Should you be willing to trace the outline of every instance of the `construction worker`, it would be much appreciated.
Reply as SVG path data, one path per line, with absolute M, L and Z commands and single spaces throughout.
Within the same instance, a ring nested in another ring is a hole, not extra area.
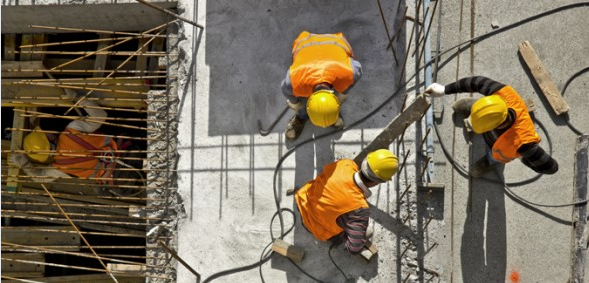
M 287 104 L 295 113 L 287 125 L 285 135 L 287 140 L 296 140 L 303 129 L 305 122 L 309 119 L 316 126 L 325 128 L 331 126 L 337 129 L 343 128 L 344 122 L 340 114 L 341 104 L 345 101 L 347 93 L 362 76 L 362 68 L 360 63 L 354 59 L 353 51 L 347 40 L 342 33 L 328 34 L 314 34 L 304 31 L 299 34 L 292 47 L 292 63 L 281 85 L 282 91 L 287 100 Z
M 490 149 L 485 156 L 475 162 L 470 171 L 472 177 L 479 177 L 488 172 L 493 171 L 496 166 L 501 163 L 506 164 L 518 158 L 527 166 L 538 173 L 547 174 L 555 174 L 558 170 L 558 163 L 539 146 L 540 138 L 536 131 L 532 120 L 525 103 L 515 90 L 511 87 L 482 76 L 474 76 L 461 79 L 445 86 L 434 82 L 424 92 L 434 97 L 463 92 L 476 92 L 486 95 L 480 99 L 470 98 L 464 98 L 456 101 L 452 106 L 455 112 L 469 118 L 465 119 L 465 126 L 478 134 L 482 134 Z
M 369 188 L 390 180 L 397 171 L 398 167 L 398 158 L 386 148 L 370 152 L 359 167 L 352 159 L 344 159 L 325 165 L 322 173 L 313 180 L 308 182 L 295 192 L 295 198 L 302 220 L 303 226 L 319 240 L 325 241 L 329 240 L 336 245 L 343 242 L 347 251 L 354 255 L 361 252 L 366 241 L 372 234 L 367 232 L 369 217 L 369 207 L 366 200 L 371 194 Z
M 88 115 L 86 119 L 76 119 L 69 123 L 64 132 L 58 136 L 41 132 L 39 127 L 25 137 L 23 143 L 24 150 L 27 152 L 26 156 L 22 154 L 14 154 L 10 156 L 14 165 L 22 169 L 28 174 L 34 176 L 45 176 L 64 177 L 56 174 L 55 169 L 67 174 L 82 178 L 96 178 L 96 182 L 105 185 L 115 185 L 112 175 L 121 173 L 114 168 L 128 165 L 117 158 L 117 150 L 121 147 L 113 138 L 86 134 L 95 132 L 102 126 L 101 122 L 106 120 L 107 116 L 106 111 L 100 109 L 95 101 L 82 100 L 79 104 Z M 35 168 L 31 162 L 42 164 L 51 164 L 54 169 L 42 168 Z M 55 156 L 49 153 L 52 149 L 56 152 Z M 48 181 L 54 181 L 51 177 Z M 123 147 L 129 146 L 126 143 Z

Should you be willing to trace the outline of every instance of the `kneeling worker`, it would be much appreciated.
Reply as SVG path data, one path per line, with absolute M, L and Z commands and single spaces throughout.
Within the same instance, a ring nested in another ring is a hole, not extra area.
M 369 222 L 369 207 L 366 200 L 371 194 L 369 188 L 390 180 L 397 171 L 398 167 L 398 159 L 391 151 L 384 149 L 380 149 L 368 154 L 359 169 L 357 164 L 351 159 L 344 159 L 325 165 L 321 174 L 301 187 L 295 194 L 296 202 L 301 215 L 303 226 L 319 240 L 325 241 L 329 240 L 337 244 L 343 241 L 347 251 L 354 255 L 360 253 L 368 237 L 366 233 Z

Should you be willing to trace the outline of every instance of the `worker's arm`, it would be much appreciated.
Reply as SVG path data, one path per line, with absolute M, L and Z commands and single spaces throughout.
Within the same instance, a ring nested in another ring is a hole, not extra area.
M 86 111 L 85 112 L 89 115 L 85 117 L 91 121 L 81 120 L 75 120 L 69 123 L 67 127 L 79 131 L 89 133 L 93 133 L 101 127 L 102 123 L 98 123 L 105 121 L 107 117 L 107 113 L 103 109 L 95 108 L 100 106 L 94 101 L 84 100 L 79 103 L 79 105 L 84 106 L 89 106 L 93 108 L 84 107 L 82 112 Z
M 352 254 L 357 254 L 361 252 L 366 241 L 366 232 L 369 222 L 369 209 L 361 208 L 342 215 L 337 218 L 338 225 L 344 229 L 344 245 L 347 251 Z
M 486 77 L 480 76 L 476 76 L 472 77 L 467 77 L 446 85 L 445 86 L 440 84 L 436 83 L 431 84 L 425 91 L 425 93 L 437 98 L 446 94 L 451 94 L 467 92 L 477 92 L 482 94 L 486 96 L 491 95 L 506 86 L 504 84 L 497 82 Z
M 558 163 L 536 143 L 523 144 L 518 150 L 518 152 L 522 157 L 521 159 L 524 164 L 532 169 L 536 172 L 544 174 L 555 174 L 558 170 Z
M 343 90 L 343 94 L 347 94 L 348 91 L 354 87 L 357 82 L 361 79 L 362 75 L 362 67 L 360 62 L 353 59 L 350 59 L 353 72 L 353 82 L 344 92 Z
M 482 94 L 486 96 L 490 95 L 496 92 L 505 86 L 504 84 L 495 81 L 486 77 L 480 76 L 469 77 L 463 78 L 453 83 L 447 84 L 445 87 L 445 94 L 450 94 L 468 92 L 477 92 Z
M 286 75 L 281 84 L 282 93 L 287 99 L 289 101 L 292 103 L 296 103 L 299 102 L 299 98 L 295 97 L 294 94 L 290 77 L 289 72 L 287 70 Z
M 46 167 L 47 165 L 41 168 L 36 167 L 35 165 L 31 163 L 29 159 L 23 154 L 13 153 L 15 154 L 10 154 L 10 162 L 15 166 L 23 170 L 28 176 L 32 176 L 35 182 L 43 183 L 47 183 L 52 182 L 59 178 L 71 178 L 68 174 L 56 169 Z

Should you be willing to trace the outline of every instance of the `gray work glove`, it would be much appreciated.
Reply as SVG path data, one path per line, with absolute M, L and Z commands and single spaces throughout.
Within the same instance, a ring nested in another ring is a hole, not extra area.
M 23 168 L 24 167 L 31 162 L 25 154 L 16 153 L 12 153 L 9 157 L 10 164 L 15 166 L 19 168 Z
M 425 93 L 427 95 L 433 97 L 441 97 L 445 95 L 445 86 L 437 83 L 434 83 L 432 84 L 426 88 Z
M 293 111 L 298 112 L 299 110 L 302 106 L 302 102 L 300 101 L 299 101 L 296 103 L 291 103 L 288 99 L 287 101 L 288 107 L 292 109 Z

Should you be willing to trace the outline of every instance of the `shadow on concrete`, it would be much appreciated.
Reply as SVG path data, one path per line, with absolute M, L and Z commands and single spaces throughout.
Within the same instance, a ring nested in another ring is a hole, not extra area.
M 506 277 L 506 228 L 505 195 L 501 185 L 475 178 L 471 180 L 467 205 L 465 209 L 466 216 L 460 248 L 460 255 L 462 275 L 462 282 L 504 282 Z M 487 146 L 481 136 L 477 136 L 473 141 L 473 153 L 470 164 L 472 164 L 486 153 Z M 501 176 L 504 168 L 501 164 L 499 171 Z M 490 172 L 487 176 L 493 176 Z

